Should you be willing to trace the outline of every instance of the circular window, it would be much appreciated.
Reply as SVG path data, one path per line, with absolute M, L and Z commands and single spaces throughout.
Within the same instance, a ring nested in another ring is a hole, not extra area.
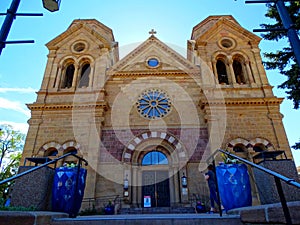
M 226 38 L 222 38 L 218 43 L 221 48 L 229 49 L 233 49 L 234 48 L 236 44 L 234 40 L 228 37 L 224 37 Z
M 80 52 L 84 51 L 86 47 L 85 43 L 81 42 L 78 43 L 77 43 L 73 46 L 73 50 L 76 52 Z
M 148 58 L 147 65 L 154 68 L 158 66 L 159 64 L 159 63 L 158 59 L 154 58 L 150 58 L 149 60 Z
M 139 98 L 136 104 L 137 104 L 137 108 L 139 113 L 144 117 L 151 119 L 155 119 L 165 117 L 163 116 L 167 115 L 171 108 L 171 103 L 169 97 L 163 91 L 156 89 L 150 89 L 152 90 L 145 91 Z
M 223 39 L 221 42 L 221 45 L 225 48 L 229 48 L 233 46 L 233 44 L 231 40 L 227 39 Z

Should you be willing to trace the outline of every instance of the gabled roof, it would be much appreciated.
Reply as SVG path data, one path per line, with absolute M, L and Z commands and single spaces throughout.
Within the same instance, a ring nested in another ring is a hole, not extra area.
M 110 75 L 118 75 L 125 74 L 129 75 L 138 74 L 153 74 L 180 73 L 199 73 L 199 68 L 193 64 L 177 52 L 162 42 L 156 37 L 156 36 L 152 35 L 140 45 L 112 67 L 106 72 Z M 147 60 L 151 58 L 157 58 L 160 64 L 157 68 L 152 68 L 147 65 Z
M 229 15 L 219 15 L 215 16 L 210 16 L 195 26 L 193 29 L 191 37 L 192 40 L 206 39 L 209 34 L 207 33 L 212 33 L 214 29 L 215 30 L 221 27 L 225 28 L 226 27 L 230 28 L 234 30 L 241 35 L 245 36 L 254 41 L 258 42 L 262 39 L 261 38 L 249 31 L 244 28 L 235 20 L 233 16 Z
M 114 43 L 114 38 L 112 30 L 108 27 L 98 21 L 94 19 L 76 19 L 78 20 L 74 20 L 67 30 L 49 42 L 45 45 L 50 49 L 54 47 L 54 48 L 63 40 L 73 35 L 77 31 L 81 29 L 85 29 L 84 30 L 103 42 L 104 44 L 105 45 L 110 46 L 113 41 Z

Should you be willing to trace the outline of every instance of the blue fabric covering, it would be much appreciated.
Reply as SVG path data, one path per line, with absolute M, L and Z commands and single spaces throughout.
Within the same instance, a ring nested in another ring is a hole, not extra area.
M 69 168 L 71 167 L 60 167 L 55 170 L 54 180 L 53 184 L 52 193 L 52 210 L 58 212 L 63 212 L 68 213 L 70 217 L 76 217 L 80 209 L 84 193 L 86 176 L 87 172 L 86 169 L 80 168 L 77 191 L 76 190 L 77 173 L 78 167 Z
M 252 205 L 251 187 L 249 177 L 247 170 L 247 166 L 243 164 L 224 164 L 216 167 L 216 173 L 218 184 L 220 196 L 222 204 L 226 210 L 229 210 L 235 208 L 250 206 Z

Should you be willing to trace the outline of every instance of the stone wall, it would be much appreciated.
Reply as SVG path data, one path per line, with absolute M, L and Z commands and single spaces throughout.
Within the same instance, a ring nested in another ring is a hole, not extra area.
M 38 210 L 51 210 L 51 197 L 54 173 L 55 171 L 51 168 L 45 167 L 38 170 L 21 177 L 17 179 L 13 187 L 11 195 L 11 206 L 20 206 L 28 208 L 30 207 L 34 207 Z M 30 169 L 35 168 L 31 166 L 21 166 L 18 172 L 19 174 Z
M 259 170 L 253 167 L 253 170 L 255 181 L 258 191 L 260 199 L 261 204 L 268 204 L 280 202 L 275 182 L 274 177 Z M 296 168 L 294 162 L 290 160 L 275 160 L 271 161 L 262 161 L 259 165 L 276 172 L 286 177 L 294 179 L 299 182 Z M 300 193 L 298 189 L 287 184 L 281 181 L 286 201 L 300 201 Z

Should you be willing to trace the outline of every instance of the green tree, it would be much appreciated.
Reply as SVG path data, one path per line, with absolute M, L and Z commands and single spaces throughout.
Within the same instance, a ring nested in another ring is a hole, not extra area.
M 19 164 L 21 157 L 25 139 L 25 135 L 19 131 L 14 130 L 11 125 L 0 125 L 0 181 L 8 178 L 16 174 Z M 0 198 L 5 199 L 9 188 L 13 184 L 11 181 L 0 186 Z
M 286 89 L 287 98 L 293 101 L 294 109 L 299 109 L 300 103 L 300 66 L 298 65 L 292 49 L 290 44 L 287 40 L 287 45 L 281 49 L 274 52 L 263 53 L 267 60 L 268 61 L 263 62 L 267 69 L 278 69 L 280 73 L 286 77 L 286 81 L 285 81 L 277 87 Z M 268 9 L 265 16 L 276 21 L 275 23 L 271 24 L 261 24 L 261 27 L 268 29 L 283 28 L 282 21 L 274 3 L 270 4 L 266 4 Z M 294 27 L 299 33 L 300 25 L 300 1 L 292 1 L 286 4 L 286 6 L 294 25 Z M 287 39 L 287 32 L 278 30 L 279 31 L 270 31 L 262 35 L 263 38 L 267 40 L 278 41 L 281 39 Z M 299 142 L 292 146 L 295 149 L 300 149 L 300 142 Z

